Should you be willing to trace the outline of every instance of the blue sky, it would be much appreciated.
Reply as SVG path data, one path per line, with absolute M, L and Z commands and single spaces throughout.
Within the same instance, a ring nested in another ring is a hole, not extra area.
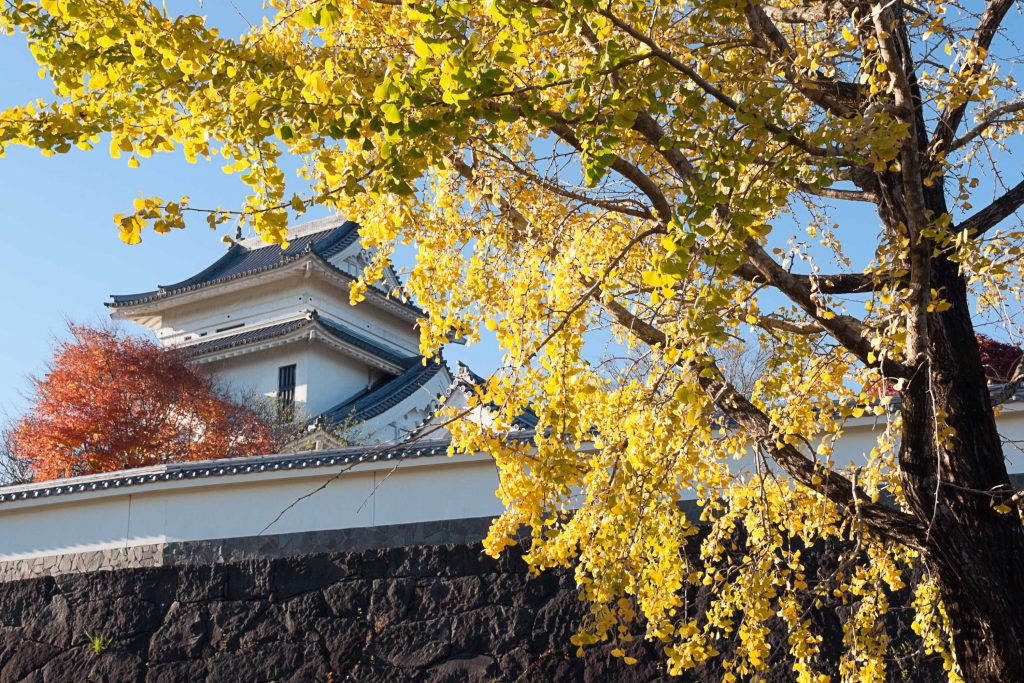
M 0 274 L 0 320 L 5 321 L 0 332 L 0 423 L 26 409 L 27 375 L 43 372 L 54 341 L 64 331 L 66 319 L 95 324 L 109 319 L 104 303 L 111 294 L 143 291 L 188 277 L 215 260 L 226 249 L 220 238 L 231 230 L 211 231 L 201 217 L 187 228 L 160 236 L 147 231 L 141 244 L 129 247 L 120 241 L 112 215 L 130 210 L 134 198 L 143 194 L 176 197 L 189 194 L 194 206 L 239 206 L 246 194 L 237 178 L 224 174 L 216 163 L 188 164 L 180 155 L 157 155 L 143 160 L 140 169 L 128 169 L 125 159 L 111 160 L 102 145 L 90 154 L 79 150 L 48 158 L 33 150 L 11 147 L 0 161 L 0 237 L 4 256 Z M 49 95 L 46 83 L 37 77 L 38 68 L 19 36 L 0 36 L 0 64 L 4 64 L 4 78 L 0 90 L 0 108 Z M 245 25 L 228 2 L 202 3 L 194 0 L 167 3 L 172 10 L 200 12 L 232 36 L 241 32 Z M 500 362 L 494 345 L 481 344 L 473 348 L 453 347 L 445 353 L 450 363 L 461 359 L 482 374 L 491 372 Z M 258 21 L 260 2 L 237 2 L 251 21 Z M 309 220 L 326 214 L 323 210 L 306 214 Z M 411 258 L 407 253 L 398 265 L 408 265 Z
M 140 169 L 128 169 L 126 159 L 110 160 L 103 145 L 91 154 L 79 150 L 49 159 L 32 150 L 11 147 L 0 161 L 0 232 L 4 257 L 0 275 L 0 320 L 5 321 L 0 336 L 0 420 L 25 409 L 26 375 L 43 371 L 55 338 L 63 332 L 66 319 L 87 323 L 107 320 L 104 304 L 110 294 L 140 291 L 185 278 L 209 264 L 224 251 L 221 237 L 229 230 L 210 231 L 201 219 L 185 230 L 162 236 L 147 232 L 141 245 L 129 247 L 120 241 L 111 216 L 129 209 L 134 198 L 142 194 L 157 194 L 164 197 L 191 196 L 193 206 L 238 206 L 244 193 L 237 179 L 224 174 L 216 163 L 189 164 L 178 155 L 159 155 L 144 160 Z M 37 67 L 19 37 L 0 36 L 0 61 L 4 66 L 4 79 L 0 89 L 0 108 L 49 94 L 47 84 L 37 77 Z M 870 255 L 878 219 L 860 206 L 854 216 L 848 203 L 835 217 L 852 231 L 843 235 L 856 262 L 863 263 Z M 203 4 L 200 0 L 170 0 L 171 11 L 205 13 L 225 34 L 236 35 L 246 27 L 233 5 L 222 0 Z M 493 343 L 470 348 L 456 347 L 446 352 L 449 361 L 464 360 L 480 373 L 490 373 L 500 361 Z M 256 24 L 262 13 L 261 2 L 239 0 L 235 3 Z M 1019 179 L 1021 164 L 1008 158 L 1003 170 L 1010 183 Z

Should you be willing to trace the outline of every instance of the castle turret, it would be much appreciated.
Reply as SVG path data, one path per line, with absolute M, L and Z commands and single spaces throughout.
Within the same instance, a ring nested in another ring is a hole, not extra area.
M 356 223 L 329 217 L 291 228 L 286 249 L 256 239 L 235 240 L 223 256 L 201 272 L 177 283 L 139 294 L 115 295 L 108 304 L 115 319 L 128 320 L 153 330 L 162 346 L 185 349 L 192 361 L 239 398 L 264 395 L 314 425 L 332 427 L 343 423 L 356 430 L 359 438 L 374 441 L 398 440 L 431 415 L 437 398 L 451 383 L 452 377 L 443 362 L 424 362 L 418 351 L 418 335 L 414 324 L 424 313 L 402 297 L 400 280 L 388 267 L 382 285 L 369 288 L 362 304 L 349 306 L 349 288 L 370 257 L 359 243 Z

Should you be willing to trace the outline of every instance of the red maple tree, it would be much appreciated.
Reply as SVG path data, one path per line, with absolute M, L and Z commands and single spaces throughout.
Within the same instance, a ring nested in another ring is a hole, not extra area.
M 1000 342 L 981 334 L 977 335 L 982 362 L 986 376 L 990 382 L 1003 383 L 1013 380 L 1020 367 L 1021 360 L 1024 355 L 1024 350 L 1017 346 Z
M 29 465 L 36 481 L 175 462 L 225 458 L 273 452 L 274 444 L 271 426 L 254 411 L 232 401 L 208 379 L 189 366 L 181 352 L 162 349 L 152 342 L 119 334 L 116 330 L 70 324 L 70 339 L 57 345 L 45 377 L 33 379 L 34 391 L 32 409 L 16 424 L 12 434 L 12 454 Z

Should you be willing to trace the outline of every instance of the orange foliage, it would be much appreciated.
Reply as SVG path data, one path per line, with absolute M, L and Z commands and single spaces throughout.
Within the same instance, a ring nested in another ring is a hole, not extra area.
M 34 403 L 29 413 L 18 422 L 13 433 L 14 454 L 31 464 L 36 481 L 175 462 L 225 458 L 272 452 L 274 443 L 271 428 L 255 412 L 230 400 L 207 378 L 189 367 L 181 353 L 162 349 L 150 341 L 120 335 L 114 330 L 70 325 L 71 340 L 57 345 L 47 375 L 34 381 Z

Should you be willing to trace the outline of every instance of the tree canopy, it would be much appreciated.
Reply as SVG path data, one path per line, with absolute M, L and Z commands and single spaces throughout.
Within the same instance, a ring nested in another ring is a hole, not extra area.
M 234 402 L 215 388 L 210 379 L 188 366 L 182 353 L 163 349 L 149 341 L 118 334 L 115 330 L 71 325 L 71 338 L 57 345 L 46 375 L 35 380 L 31 407 L 10 432 L 8 455 L 24 465 L 36 481 L 176 462 L 207 460 L 273 452 L 274 442 L 271 427 L 257 413 Z
M 500 466 L 505 513 L 491 529 L 486 547 L 498 553 L 523 525 L 533 532 L 527 559 L 535 569 L 570 564 L 591 609 L 577 642 L 618 639 L 640 614 L 675 673 L 715 657 L 723 640 L 738 644 L 721 664 L 725 680 L 755 677 L 775 655 L 765 638 L 769 616 L 783 621 L 796 679 L 883 679 L 889 647 L 881 627 L 891 592 L 913 582 L 915 625 L 926 648 L 943 658 L 952 678 L 1024 681 L 1024 539 L 974 330 L 975 317 L 997 320 L 1017 315 L 1023 233 L 1009 219 L 1024 200 L 1024 185 L 1000 171 L 1024 128 L 1024 99 L 1011 73 L 1016 53 L 999 34 L 1012 3 L 746 0 L 436 0 L 269 0 L 276 14 L 237 39 L 224 38 L 197 16 L 172 16 L 148 0 L 5 0 L 0 24 L 25 35 L 54 96 L 0 113 L 0 145 L 31 145 L 51 154 L 98 146 L 136 166 L 157 151 L 220 159 L 252 192 L 241 207 L 195 207 L 183 198 L 146 197 L 115 219 L 126 243 L 183 226 L 190 212 L 204 213 L 212 228 L 237 217 L 269 241 L 283 241 L 289 217 L 321 203 L 361 222 L 363 243 L 378 250 L 365 279 L 378 278 L 395 242 L 414 242 L 418 255 L 406 289 L 429 314 L 421 323 L 423 352 L 431 355 L 452 335 L 478 339 L 483 325 L 497 336 L 507 364 L 478 394 L 508 423 L 527 404 L 541 419 L 531 443 L 512 442 L 467 421 L 453 423 L 453 449 L 487 450 Z M 824 662 L 805 607 L 826 594 L 850 603 L 841 661 Z M 771 351 L 758 380 L 742 394 L 724 376 L 715 358 L 742 339 Z M 879 443 L 850 462 L 832 450 L 848 419 L 878 415 Z M 837 572 L 811 576 L 805 569 L 807 549 L 835 540 L 851 549 Z M 701 519 L 689 518 L 677 503 L 682 489 L 697 492 Z M 708 604 L 687 602 L 688 586 L 711 586 Z M 281 169 L 284 154 L 304 160 L 297 179 Z M 897 393 L 877 401 L 883 384 Z

